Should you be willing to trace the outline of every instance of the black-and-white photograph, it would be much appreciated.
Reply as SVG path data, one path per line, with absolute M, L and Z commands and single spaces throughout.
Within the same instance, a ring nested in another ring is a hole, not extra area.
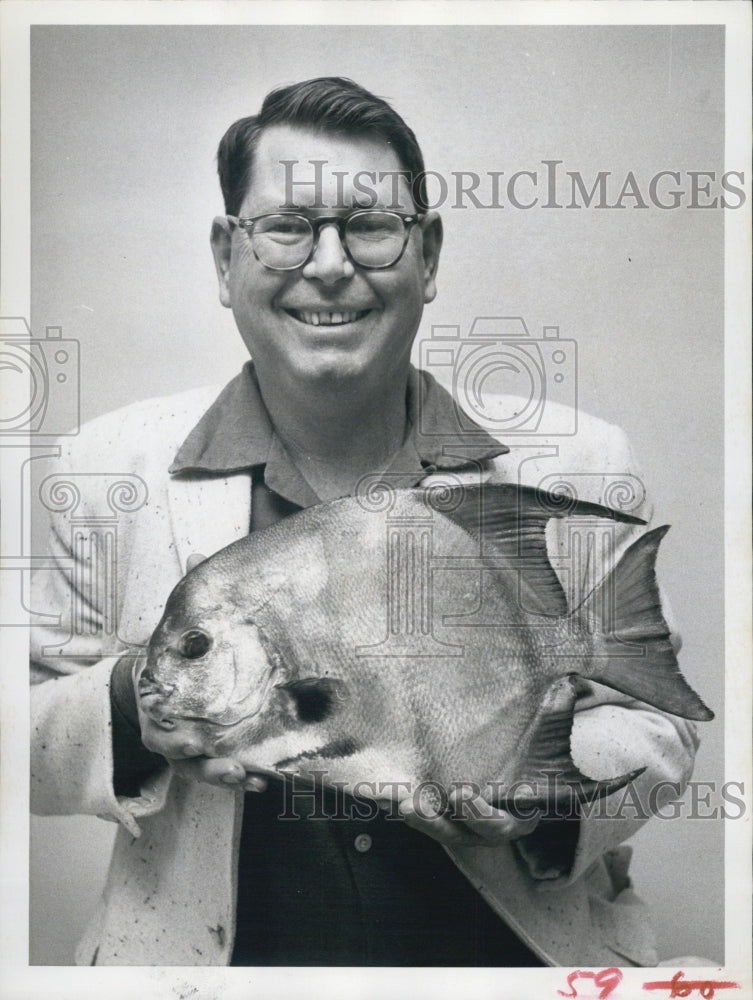
M 279 23 L 258 23 L 255 5 L 217 5 L 223 16 L 183 17 L 178 5 L 135 5 L 132 19 L 105 3 L 28 25 L 28 205 L 3 191 L 4 248 L 25 219 L 26 282 L 6 263 L 0 326 L 4 397 L 0 441 L 4 477 L 3 642 L 14 662 L 4 734 L 16 765 L 2 823 L 23 812 L 12 875 L 26 986 L 10 981 L 8 996 L 87 995 L 178 997 L 325 995 L 599 997 L 750 995 L 750 677 L 748 512 L 750 419 L 747 267 L 750 190 L 746 113 L 730 106 L 731 60 L 749 59 L 750 9 L 731 2 L 700 24 L 689 5 L 641 4 L 641 13 L 568 24 L 567 5 L 503 4 L 477 19 L 451 2 L 403 19 L 399 4 L 289 5 Z

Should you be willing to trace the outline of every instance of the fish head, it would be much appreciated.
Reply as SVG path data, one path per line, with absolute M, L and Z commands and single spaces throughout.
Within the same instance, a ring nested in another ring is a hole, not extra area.
M 187 745 L 200 754 L 214 755 L 217 744 L 240 726 L 248 728 L 259 718 L 277 678 L 278 665 L 268 653 L 252 613 L 220 594 L 210 578 L 204 578 L 195 570 L 176 587 L 168 600 L 163 617 L 152 636 L 146 660 L 140 664 L 135 680 L 143 741 L 150 748 L 166 756 L 182 756 Z

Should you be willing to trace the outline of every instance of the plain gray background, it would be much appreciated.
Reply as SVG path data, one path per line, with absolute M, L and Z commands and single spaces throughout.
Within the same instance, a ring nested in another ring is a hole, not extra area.
M 231 378 L 245 358 L 230 312 L 219 307 L 208 240 L 211 217 L 223 210 L 213 162 L 217 141 L 232 120 L 255 111 L 273 86 L 320 75 L 348 75 L 393 103 L 419 136 L 428 168 L 440 172 L 542 170 L 543 159 L 557 159 L 591 183 L 600 169 L 614 172 L 615 195 L 630 169 L 644 189 L 660 169 L 724 171 L 724 36 L 722 27 L 50 27 L 32 27 L 32 328 L 38 336 L 51 324 L 81 343 L 81 409 L 84 420 L 134 400 Z M 577 210 L 455 209 L 444 206 L 445 237 L 437 299 L 426 311 L 419 338 L 435 324 L 456 324 L 466 331 L 475 316 L 522 315 L 535 335 L 548 324 L 578 343 L 578 405 L 626 428 L 656 507 L 656 522 L 673 524 L 660 555 L 660 574 L 684 638 L 682 670 L 720 719 L 723 711 L 723 212 L 718 209 Z M 652 821 L 635 838 L 634 876 L 639 893 L 652 905 L 663 957 L 695 954 L 723 961 L 723 845 L 721 821 Z M 34 819 L 32 830 L 32 964 L 66 964 L 99 890 L 113 828 L 94 819 Z M 695 779 L 722 781 L 722 721 L 704 725 Z

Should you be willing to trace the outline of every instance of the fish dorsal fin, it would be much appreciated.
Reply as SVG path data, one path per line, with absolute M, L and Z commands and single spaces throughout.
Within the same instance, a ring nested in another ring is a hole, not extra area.
M 643 525 L 641 520 L 600 505 L 557 495 L 533 488 L 514 484 L 462 485 L 438 494 L 435 502 L 432 497 L 431 488 L 427 489 L 427 502 L 436 510 L 463 528 L 479 542 L 481 559 L 486 567 L 509 572 L 516 571 L 520 606 L 527 613 L 558 617 L 567 614 L 568 610 L 565 594 L 548 557 L 545 532 L 549 518 L 575 515 L 604 517 Z

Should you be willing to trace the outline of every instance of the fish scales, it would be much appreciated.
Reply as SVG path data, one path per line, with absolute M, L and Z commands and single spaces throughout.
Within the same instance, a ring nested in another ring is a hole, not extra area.
M 350 789 L 359 782 L 436 782 L 448 789 L 455 783 L 505 783 L 532 779 L 536 788 L 548 766 L 562 766 L 571 781 L 583 779 L 569 756 L 569 736 L 579 679 L 593 679 L 670 712 L 704 720 L 713 715 L 681 677 L 660 607 L 653 563 L 666 527 L 642 535 L 582 607 L 570 610 L 546 552 L 545 525 L 552 516 L 596 516 L 637 523 L 638 519 L 594 504 L 571 502 L 523 487 L 485 485 L 437 492 L 429 489 L 395 490 L 386 509 L 374 509 L 361 497 L 320 504 L 228 546 L 190 572 L 172 592 L 137 681 L 142 737 L 148 746 L 170 757 L 189 742 L 207 756 L 234 756 L 250 771 L 317 773 Z M 599 787 L 602 793 L 621 786 L 632 776 L 620 775 Z M 600 618 L 603 605 L 616 608 L 608 622 Z

